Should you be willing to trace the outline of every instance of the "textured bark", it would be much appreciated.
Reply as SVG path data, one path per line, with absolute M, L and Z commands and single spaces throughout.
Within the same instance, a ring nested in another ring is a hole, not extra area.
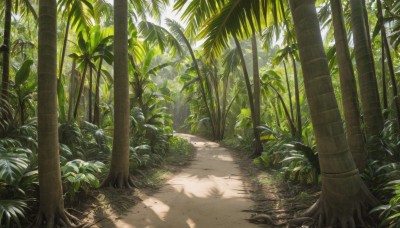
M 297 140 L 302 141 L 302 121 L 301 117 L 300 100 L 300 96 L 298 78 L 298 73 L 295 59 L 293 54 L 292 51 L 289 54 L 292 61 L 293 69 L 294 73 L 295 91 L 296 110 L 296 114 L 297 132 Z
M 297 36 L 306 94 L 309 106 L 311 118 L 316 139 L 322 178 L 322 193 L 320 198 L 314 206 L 309 209 L 305 214 L 319 219 L 320 227 L 325 227 L 338 225 L 342 227 L 355 227 L 355 223 L 363 223 L 362 218 L 357 219 L 353 217 L 361 214 L 365 203 L 376 204 L 375 200 L 363 183 L 357 170 L 348 146 L 335 96 L 329 71 L 328 64 L 322 41 L 314 0 L 290 0 L 290 5 Z
M 332 0 L 330 1 L 332 12 L 332 16 L 336 49 L 339 71 L 343 107 L 346 126 L 346 135 L 348 140 L 349 148 L 352 154 L 358 169 L 361 171 L 365 168 L 367 156 L 363 134 L 361 127 L 360 115 L 356 82 L 349 50 L 345 26 L 342 14 L 342 6 L 340 0 Z
M 2 77 L 1 90 L 1 94 L 0 98 L 6 99 L 7 101 L 8 97 L 9 76 L 10 60 L 10 51 L 11 25 L 11 21 L 12 1 L 10 0 L 5 0 L 5 4 L 4 25 L 4 35 L 2 49 L 1 47 L 3 54 L 2 64 L 3 70 Z
M 288 96 L 289 104 L 291 119 L 294 119 L 294 114 L 293 110 L 292 97 L 289 81 L 287 70 L 286 64 L 284 60 L 283 62 L 284 70 L 285 74 L 286 84 L 288 92 Z
M 253 155 L 255 157 L 261 156 L 261 154 L 263 150 L 263 148 L 260 137 L 260 133 L 257 127 L 260 126 L 260 111 L 261 103 L 260 105 L 261 93 L 261 84 L 259 72 L 258 55 L 257 44 L 257 40 L 255 34 L 253 34 L 252 39 L 252 57 L 253 67 L 254 99 L 254 117 L 253 124 L 256 129 L 254 131 L 258 133 L 255 136 L 255 147 Z
M 88 121 L 91 123 L 93 123 L 92 118 L 92 95 L 93 79 L 93 69 L 94 68 L 90 67 L 89 80 L 89 85 L 88 106 L 89 106 L 88 109 Z
M 73 116 L 76 121 L 77 119 L 78 111 L 80 103 L 80 100 L 83 92 L 85 81 L 86 74 L 88 65 L 88 63 L 85 63 L 84 68 L 82 75 L 79 89 L 78 94 L 76 100 Z
M 52 228 L 58 225 L 72 227 L 71 218 L 64 210 L 63 193 L 62 187 L 60 165 L 58 135 L 57 95 L 57 41 L 56 18 L 56 0 L 39 0 L 39 22 L 38 67 L 38 146 L 39 162 L 38 166 L 39 174 L 40 204 L 39 213 L 36 225 L 40 227 L 45 223 L 47 228 Z
M 128 9 L 127 0 L 114 0 L 114 81 L 114 126 L 113 145 L 110 171 L 108 177 L 102 184 L 102 186 L 112 186 L 118 188 L 131 188 L 133 185 L 129 172 L 129 152 L 130 112 L 129 87 L 128 68 L 128 15 Z
M 101 70 L 102 66 L 103 58 L 100 58 L 99 67 L 97 73 L 96 84 L 95 95 L 94 112 L 93 123 L 99 126 L 100 124 L 100 84 Z
M 367 134 L 370 136 L 378 136 L 384 126 L 382 113 L 381 110 L 377 83 L 374 64 L 371 47 L 369 40 L 370 40 L 367 26 L 368 24 L 365 19 L 362 0 L 350 0 L 352 29 L 354 40 L 354 47 L 358 77 L 364 120 L 366 127 Z
M 74 104 L 76 88 L 76 73 L 77 75 L 76 68 L 76 60 L 74 59 L 72 63 L 71 71 L 70 76 L 70 85 L 69 90 L 68 115 L 68 121 L 71 121 L 72 117 Z

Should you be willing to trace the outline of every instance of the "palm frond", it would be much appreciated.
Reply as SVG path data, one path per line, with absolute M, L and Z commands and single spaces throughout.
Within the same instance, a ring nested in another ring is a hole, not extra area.
M 0 226 L 8 228 L 8 227 L 12 227 L 11 224 L 16 224 L 18 228 L 22 226 L 20 220 L 25 218 L 25 211 L 28 207 L 27 203 L 25 201 L 21 200 L 0 200 Z
M 228 44 L 230 34 L 239 38 L 247 38 L 257 31 L 261 31 L 261 28 L 273 23 L 277 23 L 283 19 L 281 7 L 283 7 L 279 1 L 255 0 L 229 0 L 219 13 L 207 21 L 207 25 L 200 33 L 199 38 L 206 38 L 204 45 L 204 49 L 206 56 L 212 59 L 218 56 Z

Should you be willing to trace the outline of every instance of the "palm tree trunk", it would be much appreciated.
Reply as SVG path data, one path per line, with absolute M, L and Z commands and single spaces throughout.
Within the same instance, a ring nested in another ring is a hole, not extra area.
M 4 33 L 3 44 L 1 48 L 1 49 L 3 53 L 3 61 L 2 63 L 3 71 L 2 75 L 1 92 L 0 98 L 6 99 L 7 101 L 8 97 L 9 75 L 10 61 L 10 49 L 11 27 L 11 21 L 12 1 L 10 0 L 5 0 L 5 4 Z
M 285 74 L 286 82 L 288 93 L 289 107 L 290 109 L 291 119 L 294 119 L 294 113 L 293 109 L 292 98 L 290 86 L 289 81 L 287 70 L 287 69 L 285 61 L 283 61 L 284 70 Z
M 207 88 L 207 93 L 209 101 L 210 117 L 210 122 L 213 123 L 214 123 L 212 130 L 214 140 L 220 140 L 219 135 L 219 124 L 220 124 L 217 119 L 217 113 L 216 115 L 217 109 L 216 111 L 217 107 L 216 100 L 213 93 L 213 84 L 211 79 L 210 78 L 212 73 L 208 74 L 206 68 L 204 68 L 203 73 L 204 71 L 205 85 L 206 90 Z
M 89 84 L 89 93 L 88 100 L 89 98 L 88 106 L 89 104 L 88 113 L 88 121 L 91 123 L 93 123 L 92 118 L 92 94 L 93 76 L 92 72 L 93 74 L 93 69 L 94 68 L 90 67 Z
M 382 70 L 381 68 L 382 74 L 382 92 L 383 110 L 384 110 L 383 117 L 386 121 L 389 115 L 388 108 L 388 104 L 387 87 L 386 78 L 385 59 L 385 48 L 382 39 L 381 44 L 381 64 Z
M 93 123 L 99 126 L 100 124 L 100 81 L 101 73 L 103 58 L 101 57 L 100 59 L 99 66 L 97 74 L 96 82 L 95 97 L 94 110 L 94 114 Z
M 352 217 L 361 213 L 362 207 L 368 203 L 375 205 L 376 201 L 370 193 L 361 179 L 350 152 L 344 131 L 342 122 L 334 93 L 327 60 L 324 49 L 314 0 L 290 0 L 290 5 L 297 37 L 303 74 L 305 89 L 316 139 L 322 178 L 322 192 L 319 200 L 310 209 L 306 211 L 305 215 L 319 219 L 319 225 L 322 227 L 334 226 L 338 225 L 344 227 L 355 227 L 356 220 Z
M 291 117 L 286 105 L 282 96 L 279 92 L 273 85 L 269 84 L 268 84 L 274 91 L 277 95 L 278 100 L 280 101 L 282 106 L 284 110 L 284 113 L 288 123 L 290 131 L 292 136 L 295 136 L 296 132 L 296 130 L 293 119 L 291 119 Z
M 224 136 L 225 128 L 226 118 L 225 118 L 227 110 L 227 95 L 228 91 L 229 79 L 230 73 L 227 73 L 229 74 L 222 78 L 222 95 L 221 120 L 221 134 L 223 138 Z
M 129 170 L 129 149 L 130 115 L 129 85 L 128 70 L 128 7 L 127 0 L 114 0 L 114 126 L 113 145 L 111 162 L 109 174 L 102 184 L 102 186 L 112 186 L 118 188 L 130 188 L 133 186 L 133 182 L 130 177 Z
M 85 78 L 87 70 L 88 64 L 89 63 L 85 62 L 84 69 L 82 74 L 81 81 L 78 93 L 77 100 L 75 105 L 74 112 L 73 116 L 76 121 L 77 119 L 78 110 L 80 103 L 80 101 L 82 94 L 84 86 Z
M 278 111 L 276 105 L 278 104 L 272 104 L 273 109 L 274 111 L 276 122 L 278 128 L 282 128 L 281 127 Z
M 38 144 L 39 162 L 38 166 L 39 172 L 40 205 L 38 218 L 35 226 L 40 227 L 45 222 L 47 228 L 52 228 L 60 225 L 69 227 L 72 226 L 69 215 L 64 211 L 63 192 L 62 187 L 59 154 L 58 129 L 57 100 L 57 37 L 56 21 L 57 15 L 56 5 L 56 0 L 39 0 L 39 15 L 38 76 Z
M 354 41 L 356 63 L 358 74 L 360 93 L 364 115 L 364 120 L 366 127 L 367 134 L 371 136 L 377 136 L 383 128 L 383 118 L 380 105 L 379 95 L 372 54 L 368 30 L 366 26 L 367 24 L 364 13 L 362 0 L 350 0 L 351 14 L 351 18 Z
M 63 69 L 65 56 L 67 43 L 69 31 L 71 16 L 72 15 L 69 15 L 67 20 L 66 29 L 64 37 L 62 50 L 60 63 L 59 67 L 58 80 L 58 84 L 57 88 L 63 90 L 62 85 L 63 87 L 64 78 L 63 80 L 62 75 Z M 65 113 L 64 96 L 64 92 L 60 93 L 59 91 L 57 94 L 58 98 L 58 102 L 60 115 L 60 119 L 64 121 L 65 119 Z
M 336 47 L 340 81 L 344 114 L 346 126 L 346 130 L 349 147 L 357 167 L 360 171 L 364 170 L 366 164 L 367 154 L 365 150 L 365 146 L 363 134 L 361 127 L 360 115 L 358 101 L 358 97 L 355 78 L 349 50 L 345 26 L 342 14 L 342 6 L 340 0 L 330 0 L 334 30 L 335 43 Z
M 241 63 L 244 79 L 245 79 L 246 89 L 248 97 L 251 114 L 252 119 L 253 131 L 254 137 L 256 141 L 256 145 L 252 154 L 251 157 L 255 157 L 258 155 L 256 154 L 261 154 L 261 151 L 257 151 L 256 149 L 262 149 L 262 146 L 261 148 L 257 147 L 258 141 L 257 143 L 257 139 L 260 140 L 259 134 L 256 123 L 255 118 L 256 120 L 255 113 L 253 94 L 251 87 L 250 79 L 248 73 L 245 61 L 241 47 L 241 46 L 236 36 L 233 36 L 241 61 Z
M 212 129 L 212 132 L 215 133 L 216 125 L 217 124 L 213 122 L 212 115 L 207 99 L 205 90 L 204 85 L 204 78 L 201 72 L 195 56 L 192 48 L 189 42 L 184 35 L 185 34 L 181 34 L 182 37 L 188 49 L 195 67 L 199 80 L 201 95 L 202 93 L 202 98 L 209 116 L 210 116 L 210 120 Z M 214 138 L 216 137 L 214 134 Z
M 255 147 L 254 152 L 252 156 L 255 157 L 261 156 L 263 149 L 262 143 L 260 137 L 260 133 L 257 127 L 260 126 L 260 112 L 261 106 L 260 102 L 261 92 L 261 85 L 259 72 L 258 55 L 257 45 L 257 41 L 255 33 L 254 33 L 251 40 L 252 40 L 252 52 L 253 68 L 253 72 L 254 94 L 254 121 L 253 125 L 255 125 L 257 133 L 255 136 Z
M 392 85 L 392 89 L 394 100 L 394 105 L 396 112 L 397 120 L 397 122 L 400 126 L 400 107 L 397 88 L 397 83 L 395 78 L 395 74 L 394 70 L 392 57 L 390 51 L 390 49 L 386 33 L 386 29 L 385 27 L 383 14 L 382 9 L 381 2 L 382 1 L 378 0 L 377 1 L 378 20 L 380 20 L 382 24 L 381 27 L 381 37 L 384 47 L 388 66 L 389 70 L 390 77 Z
M 68 121 L 71 121 L 72 117 L 74 104 L 76 89 L 76 60 L 74 59 L 72 63 L 70 79 L 69 96 L 68 116 Z
M 302 141 L 302 121 L 301 117 L 300 100 L 300 96 L 298 79 L 298 75 L 296 63 L 296 62 L 293 54 L 291 50 L 289 54 L 292 61 L 293 69 L 294 73 L 295 91 L 296 110 L 296 114 L 297 132 L 297 140 Z

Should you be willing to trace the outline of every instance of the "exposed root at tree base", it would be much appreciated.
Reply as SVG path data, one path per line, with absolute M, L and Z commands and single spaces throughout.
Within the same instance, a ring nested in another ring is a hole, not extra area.
M 101 187 L 105 187 L 124 188 L 131 189 L 135 187 L 136 187 L 133 181 L 129 176 L 130 175 L 111 175 L 111 174 L 102 182 Z
M 354 228 L 358 226 L 364 227 L 368 227 L 364 220 L 366 219 L 368 214 L 367 212 L 370 207 L 376 206 L 379 203 L 373 195 L 369 191 L 359 176 L 357 172 L 352 171 L 351 173 L 330 175 L 322 175 L 323 180 L 322 193 L 319 199 L 308 209 L 299 216 L 313 219 L 314 221 L 318 221 L 318 227 L 331 227 Z M 293 221 L 289 221 L 289 224 L 301 225 Z
M 62 210 L 60 211 L 51 213 L 47 213 L 47 215 L 43 212 L 39 212 L 35 222 L 32 227 L 39 228 L 43 227 L 47 228 L 62 227 L 68 227 L 79 228 L 84 226 L 86 224 L 81 224 L 79 219 L 65 211 L 66 210 Z

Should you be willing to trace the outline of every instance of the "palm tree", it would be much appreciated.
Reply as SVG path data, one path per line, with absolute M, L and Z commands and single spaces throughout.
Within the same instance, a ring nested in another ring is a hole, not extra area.
M 257 108 L 258 112 L 258 115 L 256 112 L 254 95 L 251 86 L 250 80 L 243 53 L 241 47 L 240 43 L 236 37 L 234 35 L 234 40 L 241 60 L 241 64 L 246 85 L 246 89 L 250 107 L 251 115 L 253 123 L 252 124 L 253 132 L 255 140 L 255 145 L 254 150 L 251 156 L 252 157 L 257 157 L 261 155 L 263 148 L 261 143 L 260 134 L 257 127 L 259 126 L 259 107 Z M 253 50 L 253 56 L 254 54 L 254 44 L 252 44 Z M 257 96 L 260 96 L 259 92 Z M 258 97 L 258 102 L 260 98 Z M 257 82 L 260 83 L 259 81 Z M 259 76 L 258 79 L 259 80 Z
M 263 150 L 263 148 L 260 137 L 260 133 L 258 127 L 259 125 L 260 127 L 260 112 L 261 106 L 260 102 L 261 92 L 261 83 L 259 69 L 258 59 L 257 40 L 256 35 L 254 30 L 254 33 L 251 39 L 252 41 L 252 51 L 253 73 L 253 77 L 254 105 L 254 119 L 253 128 L 255 128 L 255 144 L 254 153 L 251 155 L 254 157 L 260 157 Z
M 188 39 L 185 35 L 181 26 L 175 21 L 168 19 L 167 20 L 167 24 L 170 28 L 172 32 L 172 33 L 176 38 L 177 36 L 177 40 L 182 40 L 182 41 L 186 46 L 187 47 L 196 70 L 197 75 L 200 87 L 201 95 L 202 98 L 207 111 L 208 117 L 209 115 L 213 134 L 214 134 L 214 138 L 218 138 L 216 129 L 216 123 L 214 117 L 212 113 L 212 109 L 207 101 L 207 99 L 206 90 L 204 85 L 205 79 L 199 65 L 198 61 L 195 55 L 191 45 Z
M 12 1 L 10 0 L 5 0 L 5 13 L 4 28 L 4 32 L 3 45 L 1 46 L 1 50 L 3 53 L 3 63 L 2 61 L 3 67 L 2 80 L 1 87 L 1 91 L 0 97 L 4 99 L 8 99 L 8 95 L 9 73 L 10 62 L 9 58 L 10 48 L 11 26 L 11 21 Z
M 289 45 L 282 49 L 277 52 L 278 55 L 275 57 L 274 61 L 279 62 L 283 62 L 286 77 L 287 85 L 289 96 L 289 103 L 291 118 L 294 122 L 294 118 L 291 98 L 291 94 L 289 84 L 286 67 L 286 63 L 283 61 L 289 58 L 292 64 L 293 70 L 294 81 L 294 85 L 296 112 L 297 121 L 296 122 L 297 129 L 294 130 L 297 132 L 292 132 L 292 136 L 295 133 L 297 140 L 302 141 L 302 119 L 301 115 L 300 96 L 298 73 L 296 62 L 295 55 L 297 56 L 298 55 L 296 50 L 297 48 L 296 46 L 292 44 L 293 45 Z M 291 37 L 291 33 L 286 22 L 285 25 L 286 23 L 287 30 L 289 34 L 289 38 Z M 291 38 L 290 40 L 294 39 L 295 38 Z M 289 41 L 292 42 L 294 41 Z
M 79 33 L 75 52 L 69 55 L 74 59 L 78 60 L 79 64 L 83 65 L 83 71 L 79 89 L 78 94 L 76 100 L 73 117 L 76 120 L 78 116 L 78 110 L 84 87 L 87 70 L 91 71 L 95 65 L 95 61 L 99 58 L 106 56 L 110 59 L 111 53 L 107 50 L 109 46 L 109 42 L 113 36 L 111 27 L 105 28 L 101 28 L 98 24 L 89 30 Z M 89 83 L 89 91 L 92 86 L 92 83 Z M 90 119 L 91 114 L 89 114 L 89 121 Z M 88 96 L 91 97 L 91 95 Z
M 57 78 L 56 74 L 57 66 L 57 19 L 56 0 L 39 0 L 39 24 L 38 57 L 38 144 L 39 162 L 38 167 L 39 171 L 40 197 L 40 204 L 39 213 L 36 226 L 40 227 L 45 223 L 47 228 L 52 228 L 59 225 L 64 226 L 72 226 L 71 220 L 79 221 L 64 211 L 63 192 L 61 178 L 58 136 L 57 93 Z
M 128 64 L 128 5 L 127 0 L 114 0 L 114 126 L 113 145 L 111 163 L 109 174 L 102 184 L 102 186 L 112 186 L 118 188 L 130 188 L 133 186 L 133 182 L 130 177 L 129 168 L 129 146 L 130 118 Z
M 380 0 L 377 0 L 378 25 L 380 26 L 381 34 L 382 45 L 383 63 L 384 63 L 385 56 L 386 54 L 386 58 L 389 71 L 390 78 L 391 80 L 392 88 L 394 103 L 397 119 L 397 123 L 400 124 L 400 101 L 398 97 L 398 92 L 393 63 L 393 60 L 391 54 L 385 26 L 383 12 L 382 8 L 382 4 Z M 382 66 L 383 70 L 385 68 L 384 64 Z
M 58 97 L 60 113 L 60 118 L 63 122 L 66 118 L 65 109 L 62 94 L 64 94 L 63 90 L 64 80 L 62 76 L 63 71 L 68 38 L 69 36 L 69 31 L 71 27 L 74 27 L 76 32 L 80 32 L 84 30 L 89 30 L 89 28 L 92 24 L 91 20 L 94 16 L 93 6 L 90 1 L 70 0 L 62 0 L 58 2 L 58 10 L 60 14 L 67 18 L 65 28 L 65 30 L 61 55 L 59 66 L 58 79 L 58 91 L 59 89 Z
M 358 75 L 361 100 L 364 114 L 364 119 L 367 134 L 371 136 L 378 136 L 384 126 L 382 113 L 381 110 L 377 82 L 375 73 L 375 69 L 370 42 L 368 27 L 368 22 L 365 20 L 367 16 L 364 11 L 363 0 L 350 0 L 352 29 L 354 40 L 354 50 Z
M 3 70 L 2 74 L 2 78 L 0 90 L 0 98 L 8 99 L 8 93 L 9 79 L 10 67 L 11 33 L 12 11 L 13 0 L 5 0 L 4 9 L 4 32 L 3 43 L 0 48 L 0 52 L 2 52 L 3 57 L 2 66 Z M 18 13 L 18 9 L 22 7 L 20 6 L 25 6 L 25 11 L 31 13 L 36 21 L 37 15 L 29 0 L 16 0 L 14 10 Z
M 355 227 L 356 222 L 363 223 L 362 218 L 358 221 L 354 216 L 361 215 L 364 206 L 368 204 L 372 205 L 376 204 L 375 200 L 372 196 L 361 179 L 358 171 L 353 160 L 348 146 L 334 92 L 327 60 L 324 50 L 318 19 L 315 6 L 315 1 L 311 0 L 290 0 L 290 6 L 292 14 L 299 47 L 301 64 L 303 71 L 306 94 L 310 109 L 311 117 L 316 139 L 322 178 L 322 191 L 320 199 L 304 214 L 319 219 L 319 223 L 321 227 L 333 227 L 337 225 L 344 227 Z
M 366 152 L 362 129 L 361 130 L 360 114 L 358 102 L 358 97 L 355 78 L 351 59 L 348 44 L 344 21 L 342 14 L 341 0 L 330 0 L 332 12 L 332 17 L 334 29 L 334 33 L 338 64 L 343 106 L 346 126 L 346 133 L 349 145 L 349 148 L 352 154 L 358 169 L 361 171 L 365 168 L 367 155 Z

